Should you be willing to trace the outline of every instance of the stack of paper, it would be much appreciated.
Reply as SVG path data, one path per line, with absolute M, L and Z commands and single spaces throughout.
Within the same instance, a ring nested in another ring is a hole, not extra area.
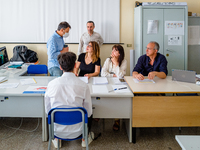
M 88 77 L 79 77 L 79 79 L 80 79 L 86 83 L 88 83 Z
M 133 79 L 135 83 L 156 83 L 152 80 L 147 79 L 141 80 L 140 80 L 133 78 L 135 79 Z
M 18 83 L 2 83 L 1 85 L 0 83 L 0 88 L 7 88 L 5 89 L 10 88 L 15 88 L 20 84 Z
M 122 78 L 114 78 L 116 77 L 112 78 L 114 84 L 127 84 L 126 81 Z
M 93 77 L 93 84 L 108 84 L 108 81 L 106 77 Z
M 6 77 L 0 77 L 0 83 L 6 80 Z
M 21 86 L 22 85 L 35 84 L 37 82 L 33 79 L 35 78 L 30 78 L 26 79 L 20 79 Z

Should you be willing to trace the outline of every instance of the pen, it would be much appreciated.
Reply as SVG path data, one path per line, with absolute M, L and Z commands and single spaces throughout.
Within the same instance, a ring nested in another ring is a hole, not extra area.
M 9 80 L 5 80 L 1 82 L 0 83 L 2 83 L 7 81 Z
M 127 89 L 127 87 L 122 87 L 124 88 L 118 88 L 118 90 Z
M 35 79 L 33 77 L 34 82 L 37 83 Z
M 117 88 L 119 89 L 115 88 L 114 90 L 108 91 L 111 92 L 116 90 L 120 90 L 127 89 L 127 87 L 123 87 L 121 88 Z

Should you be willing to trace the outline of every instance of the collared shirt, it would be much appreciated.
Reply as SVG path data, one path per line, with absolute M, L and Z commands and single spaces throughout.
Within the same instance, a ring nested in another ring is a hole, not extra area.
M 47 47 L 48 61 L 48 69 L 52 68 L 53 67 L 59 67 L 59 62 L 58 64 L 57 56 L 61 53 L 59 52 L 63 49 L 64 43 L 63 37 L 62 37 L 55 31 L 54 33 L 49 39 L 47 43 Z
M 134 69 L 132 70 L 135 71 L 142 74 L 142 75 L 147 76 L 148 76 L 149 72 L 155 71 L 159 72 L 163 72 L 167 75 L 168 74 L 167 65 L 167 61 L 164 55 L 163 55 L 159 53 L 157 53 L 157 55 L 153 64 L 153 65 L 154 66 L 150 65 L 150 59 L 146 54 L 141 56 L 138 60 L 138 61 Z
M 121 65 L 120 67 L 118 66 L 114 66 L 114 65 L 111 60 L 110 58 L 107 58 L 105 62 L 104 63 L 103 67 L 101 71 L 101 76 L 106 77 L 113 77 L 114 73 L 118 78 L 121 78 L 126 74 L 127 62 L 125 59 L 123 60 Z
M 89 32 L 85 32 L 81 37 L 78 50 L 78 55 L 80 55 L 82 53 L 86 52 L 87 45 L 88 45 L 90 41 L 96 41 L 99 45 L 100 47 L 103 43 L 103 40 L 100 34 L 96 32 L 92 32 L 94 33 L 90 36 L 88 33 Z
M 90 117 L 92 113 L 92 105 L 90 91 L 88 85 L 77 77 L 76 77 L 74 73 L 69 72 L 65 72 L 62 76 L 55 79 L 50 82 L 49 82 L 46 93 L 45 94 L 45 110 L 48 115 L 49 110 L 53 108 L 60 108 L 79 107 L 83 107 L 87 110 L 88 114 L 88 117 Z M 59 136 L 59 137 L 66 138 L 66 137 L 70 138 L 74 138 L 80 136 L 82 133 L 82 125 L 80 122 L 79 124 L 66 126 L 55 124 L 54 128 L 55 134 Z

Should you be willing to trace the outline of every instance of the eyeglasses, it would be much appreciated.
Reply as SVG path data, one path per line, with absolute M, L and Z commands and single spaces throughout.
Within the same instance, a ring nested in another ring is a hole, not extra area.
M 89 47 L 93 47 L 91 45 L 87 45 Z
M 156 50 L 154 48 L 150 48 L 146 47 L 147 50 L 152 50 L 150 49 Z

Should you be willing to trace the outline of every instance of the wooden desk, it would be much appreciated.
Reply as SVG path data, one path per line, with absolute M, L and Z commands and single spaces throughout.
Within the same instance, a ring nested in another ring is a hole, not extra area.
M 154 78 L 155 83 L 151 83 L 147 84 L 143 83 L 135 83 L 132 76 L 126 76 L 125 79 L 134 94 L 133 100 L 132 104 L 133 104 L 132 111 L 133 143 L 137 142 L 136 141 L 136 128 L 139 127 L 191 127 L 200 126 L 200 96 L 147 96 L 135 96 L 135 94 L 142 94 L 163 93 L 200 93 L 200 86 L 195 84 L 182 82 L 172 81 L 172 77 L 170 75 L 165 79 Z
M 200 136 L 194 135 L 176 135 L 175 138 L 179 144 L 181 146 L 182 150 L 200 150 Z

